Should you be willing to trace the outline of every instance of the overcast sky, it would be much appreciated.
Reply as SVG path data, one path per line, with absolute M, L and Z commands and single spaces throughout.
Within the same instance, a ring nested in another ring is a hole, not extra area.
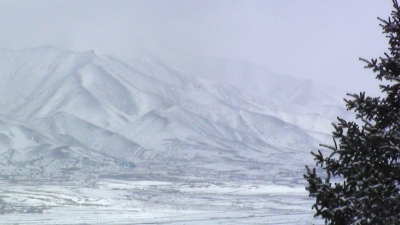
M 381 56 L 387 49 L 387 40 L 381 33 L 377 16 L 387 19 L 392 9 L 392 2 L 388 0 L 272 0 L 179 0 L 105 1 L 60 0 L 36 1 L 1 0 L 0 5 L 0 48 L 17 49 L 47 45 L 51 45 L 63 49 L 80 51 L 94 50 L 100 54 L 110 54 L 123 57 L 132 53 L 140 44 L 154 52 L 187 52 L 210 56 L 240 59 L 257 63 L 273 71 L 299 78 L 309 78 L 338 86 L 342 86 L 351 91 L 359 91 L 378 86 L 371 71 L 363 69 L 364 64 L 358 60 L 359 57 L 374 58 Z

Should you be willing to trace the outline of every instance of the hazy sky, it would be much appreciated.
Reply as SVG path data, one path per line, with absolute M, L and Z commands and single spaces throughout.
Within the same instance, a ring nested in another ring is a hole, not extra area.
M 138 45 L 142 45 L 154 52 L 188 52 L 210 56 L 240 59 L 255 62 L 273 71 L 299 78 L 310 78 L 357 91 L 377 86 L 373 73 L 363 68 L 363 63 L 358 61 L 359 57 L 371 58 L 381 56 L 387 49 L 387 40 L 381 33 L 377 16 L 387 19 L 392 9 L 392 2 L 388 0 L 330 0 L 176 0 L 156 0 L 128 1 L 116 0 L 108 1 L 58 0 L 36 1 L 0 0 L 0 48 L 18 49 L 43 45 L 52 45 L 62 49 L 82 51 L 93 50 L 101 54 L 110 54 L 124 57 L 136 50 Z

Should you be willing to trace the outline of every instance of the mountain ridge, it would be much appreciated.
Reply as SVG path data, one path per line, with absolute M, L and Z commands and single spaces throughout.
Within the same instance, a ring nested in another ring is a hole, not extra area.
M 282 154 L 298 149 L 296 154 L 301 155 L 313 148 L 321 141 L 329 140 L 328 126 L 339 113 L 343 114 L 344 110 L 331 101 L 334 106 L 322 105 L 317 107 L 303 103 L 319 97 L 317 96 L 308 97 L 311 92 L 296 92 L 297 81 L 293 79 L 294 87 L 286 76 L 281 83 L 288 83 L 286 91 L 281 84 L 277 85 L 289 100 L 283 101 L 275 95 L 262 98 L 223 81 L 188 74 L 179 69 L 171 68 L 156 60 L 149 60 L 127 63 L 123 62 L 112 56 L 98 56 L 92 51 L 80 53 L 44 47 L 40 48 L 7 52 L 0 52 L 0 63 L 1 87 L 7 87 L 4 92 L 15 90 L 16 94 L 2 94 L 0 105 L 7 105 L 0 112 L 6 118 L 18 121 L 28 128 L 44 134 L 50 140 L 42 143 L 26 140 L 28 151 L 42 153 L 37 155 L 37 166 L 42 167 L 40 158 L 60 156 L 60 160 L 73 159 L 75 165 L 85 157 L 94 162 L 118 168 L 126 164 L 146 167 L 150 164 L 163 162 L 172 167 L 177 166 L 189 159 L 196 161 L 202 158 L 195 158 L 206 152 L 204 162 L 221 163 L 221 157 L 217 152 L 223 152 L 223 160 L 238 162 L 247 159 L 246 155 L 253 160 L 267 163 L 270 154 L 278 154 L 278 149 L 282 150 Z M 313 82 L 305 81 L 306 89 L 313 89 Z M 0 142 L 9 142 L 13 139 L 2 138 Z M 20 162 L 28 155 L 21 153 Z M 175 165 L 166 162 L 171 160 L 179 163 Z M 36 159 L 25 158 L 25 163 Z M 179 146 L 172 151 L 171 145 Z M 323 97 L 324 101 L 330 101 L 328 97 Z M 36 154 L 27 154 L 34 158 Z M 264 79 L 268 80 L 268 73 Z M 2 150 L 7 152 L 12 149 Z

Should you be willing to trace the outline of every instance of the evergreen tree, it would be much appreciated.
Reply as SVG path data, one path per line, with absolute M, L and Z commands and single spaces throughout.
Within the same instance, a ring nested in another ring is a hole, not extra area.
M 333 134 L 334 146 L 321 145 L 332 152 L 325 158 L 319 149 L 317 153 L 311 152 L 315 158 L 317 167 L 321 168 L 324 173 L 317 173 L 315 168 L 311 169 L 306 166 L 307 172 L 304 176 L 308 183 L 306 189 L 312 197 L 316 200 L 312 207 L 316 212 L 315 216 L 321 216 L 327 224 L 400 224 L 400 98 L 400 10 L 397 1 L 393 0 L 394 9 L 388 20 L 379 19 L 384 33 L 389 40 L 389 53 L 385 53 L 383 58 L 369 60 L 359 59 L 367 63 L 365 67 L 373 70 L 379 80 L 386 79 L 390 85 L 380 85 L 383 97 L 367 97 L 365 93 L 355 94 L 348 94 L 351 100 L 345 100 L 347 108 L 355 113 L 357 122 L 349 122 L 339 118 L 337 124 L 333 124 L 334 128 Z M 331 181 L 335 176 L 339 182 Z

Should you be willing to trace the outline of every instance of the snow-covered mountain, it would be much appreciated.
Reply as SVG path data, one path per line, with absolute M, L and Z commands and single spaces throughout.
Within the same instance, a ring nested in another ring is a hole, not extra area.
M 288 171 L 283 165 L 292 162 L 292 171 L 302 171 L 303 164 L 311 162 L 311 157 L 304 157 L 321 142 L 329 141 L 330 125 L 338 115 L 346 116 L 344 108 L 339 105 L 336 90 L 320 86 L 310 81 L 303 81 L 267 73 L 258 66 L 238 61 L 220 60 L 185 64 L 178 68 L 169 66 L 155 59 L 141 59 L 124 62 L 112 56 L 100 56 L 93 52 L 71 52 L 48 47 L 14 51 L 0 51 L 0 142 L 1 166 L 12 169 L 2 170 L 2 174 L 41 174 L 46 171 L 58 172 L 102 169 L 103 174 L 132 168 L 172 174 L 191 175 L 206 171 L 211 174 L 215 171 L 231 171 L 248 176 L 251 170 L 258 176 L 275 176 Z M 254 93 L 241 86 L 248 87 L 252 85 L 261 92 Z M 21 173 L 16 168 L 25 168 Z
M 218 58 L 209 57 L 184 53 L 178 53 L 174 54 L 169 54 L 161 59 L 169 65 L 178 68 L 182 71 L 194 76 L 213 80 L 222 83 L 226 83 L 256 95 L 267 96 L 290 104 L 294 104 L 311 106 L 334 105 L 342 105 L 343 101 L 343 95 L 345 91 L 335 87 L 317 83 L 311 80 L 305 80 L 295 79 L 291 77 L 273 72 L 255 63 L 232 59 Z M 148 53 L 141 53 L 133 60 L 155 57 Z M 128 57 L 126 60 L 129 61 Z

